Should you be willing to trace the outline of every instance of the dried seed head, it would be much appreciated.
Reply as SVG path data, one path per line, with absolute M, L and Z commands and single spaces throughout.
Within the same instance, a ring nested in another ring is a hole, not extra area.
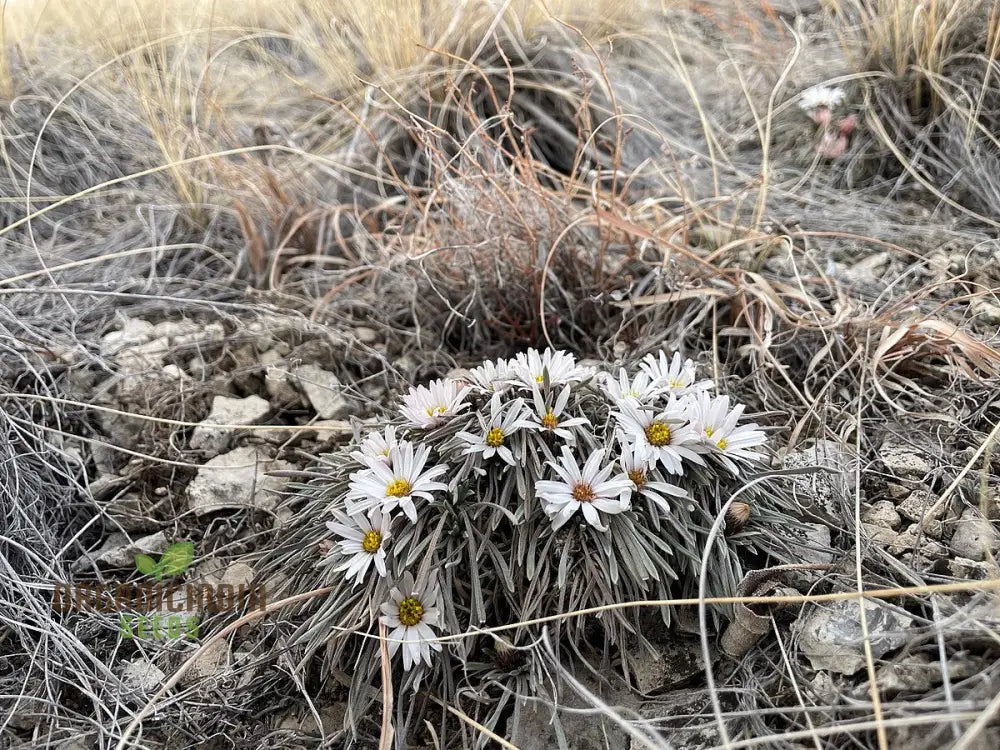
M 498 640 L 495 645 L 494 654 L 494 658 L 497 668 L 508 672 L 512 672 L 526 664 L 527 658 L 524 651 L 515 648 L 511 646 L 503 640 Z
M 726 533 L 734 533 L 739 531 L 745 526 L 749 519 L 751 512 L 750 506 L 746 503 L 737 501 L 731 504 L 726 514 Z

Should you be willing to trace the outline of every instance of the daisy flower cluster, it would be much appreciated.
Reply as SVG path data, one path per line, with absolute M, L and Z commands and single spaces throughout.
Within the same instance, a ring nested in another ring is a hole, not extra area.
M 648 354 L 635 368 L 607 371 L 582 365 L 569 352 L 530 349 L 511 359 L 488 361 L 458 377 L 416 386 L 402 397 L 397 417 L 383 429 L 371 431 L 349 455 L 351 469 L 345 490 L 330 502 L 328 554 L 321 560 L 348 586 L 364 589 L 378 604 L 377 616 L 388 632 L 390 654 L 401 652 L 404 670 L 431 664 L 441 633 L 493 621 L 529 599 L 558 606 L 559 591 L 588 592 L 602 603 L 616 595 L 639 597 L 651 587 L 666 595 L 670 582 L 696 574 L 698 546 L 720 505 L 715 490 L 763 464 L 764 431 L 743 419 L 744 406 L 714 392 L 712 381 L 698 379 L 695 364 L 678 353 Z M 484 580 L 503 580 L 494 590 L 495 603 L 483 594 Z M 461 570 L 475 570 L 475 580 L 462 580 Z

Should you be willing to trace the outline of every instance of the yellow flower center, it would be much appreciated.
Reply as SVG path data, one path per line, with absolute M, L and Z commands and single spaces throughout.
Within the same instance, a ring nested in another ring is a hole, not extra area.
M 581 483 L 574 486 L 571 494 L 574 499 L 580 502 L 592 502 L 596 497 L 595 493 L 590 485 L 585 483 Z
M 629 478 L 637 488 L 641 488 L 646 482 L 646 473 L 641 470 L 632 470 L 627 472 Z
M 421 602 L 414 597 L 410 596 L 402 600 L 399 605 L 399 612 L 398 616 L 401 624 L 407 627 L 412 627 L 418 624 L 422 619 L 424 612 L 424 608 Z
M 717 447 L 721 450 L 726 450 L 727 446 L 727 442 L 725 438 L 718 440 Z
M 427 415 L 430 416 L 440 415 L 444 414 L 447 410 L 447 406 L 443 405 L 438 405 L 438 406 L 425 409 Z
M 669 444 L 671 436 L 670 427 L 666 424 L 659 421 L 653 421 L 645 430 L 645 434 L 648 441 L 652 446 L 659 447 Z
M 380 532 L 374 530 L 370 530 L 366 532 L 362 541 L 362 548 L 365 553 L 374 554 L 380 549 L 381 543 L 381 536 Z
M 683 382 L 675 378 L 668 381 L 668 385 L 673 388 L 680 388 L 684 386 Z
M 543 383 L 544 381 L 544 375 L 540 375 L 536 376 L 535 381 L 537 383 Z
M 405 497 L 410 495 L 412 488 L 411 484 L 405 479 L 397 478 L 388 485 L 386 489 L 386 495 L 392 497 Z
M 553 430 L 559 425 L 559 421 L 553 411 L 549 410 L 541 419 L 541 423 L 544 428 L 549 430 Z
M 710 438 L 714 432 L 714 428 L 710 426 L 706 426 L 704 429 L 705 435 Z
M 497 427 L 493 427 L 488 433 L 485 439 L 488 446 L 495 448 L 497 448 L 503 445 L 505 437 L 501 428 Z

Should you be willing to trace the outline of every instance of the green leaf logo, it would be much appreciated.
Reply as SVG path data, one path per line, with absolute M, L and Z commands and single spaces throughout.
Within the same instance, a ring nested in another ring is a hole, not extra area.
M 157 563 L 153 558 L 145 554 L 137 554 L 135 559 L 137 569 L 145 575 L 155 575 Z
M 144 575 L 153 575 L 159 582 L 163 577 L 181 574 L 190 566 L 194 557 L 194 544 L 190 542 L 178 542 L 167 548 L 158 561 L 146 554 L 136 554 L 135 559 L 137 569 Z

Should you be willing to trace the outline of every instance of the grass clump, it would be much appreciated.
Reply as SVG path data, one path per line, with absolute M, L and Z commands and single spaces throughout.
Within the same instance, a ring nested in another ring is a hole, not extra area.
M 1000 143 L 995 136 L 1000 125 L 1000 77 L 996 62 L 1000 53 L 1000 13 L 994 3 L 975 1 L 954 3 L 909 1 L 847 4 L 841 9 L 854 24 L 856 62 L 862 83 L 865 120 L 874 138 L 871 151 L 863 161 L 876 175 L 926 193 L 977 220 L 997 227 L 992 215 L 1000 193 L 996 176 L 1000 167 Z

